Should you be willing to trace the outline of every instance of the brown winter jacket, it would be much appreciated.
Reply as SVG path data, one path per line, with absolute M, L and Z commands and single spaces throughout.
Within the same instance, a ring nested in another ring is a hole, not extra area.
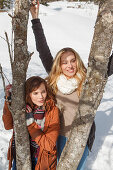
M 8 106 L 6 102 L 6 100 L 4 105 L 3 112 L 3 116 L 2 117 L 5 129 L 8 130 L 13 129 L 13 120 L 10 110 L 9 112 Z M 13 157 L 12 156 L 12 152 L 11 145 L 12 147 L 13 135 L 9 143 L 9 146 L 7 156 L 8 161 L 9 159 L 9 166 L 8 170 L 11 170 Z
M 28 126 L 28 130 L 30 135 L 40 147 L 40 150 L 36 167 L 35 166 L 35 170 L 46 170 L 44 169 L 51 170 L 55 170 L 56 168 L 57 162 L 57 158 L 56 143 L 59 132 L 60 127 L 59 122 L 59 113 L 58 108 L 57 108 L 52 100 L 48 100 L 50 101 L 47 101 L 47 111 L 45 114 L 45 124 L 43 132 L 41 132 L 38 126 L 35 122 Z M 13 129 L 13 121 L 12 116 L 9 110 L 6 102 L 5 101 L 3 112 L 3 117 L 4 126 L 6 130 Z M 12 147 L 12 142 L 13 136 L 11 139 L 7 157 L 9 161 L 9 170 L 11 170 L 13 157 L 12 156 L 11 145 Z
M 57 161 L 57 156 L 56 143 L 59 133 L 60 126 L 59 115 L 58 109 L 50 99 L 47 103 L 47 112 L 45 114 L 45 122 L 44 129 L 42 132 L 39 127 L 35 122 L 28 126 L 28 130 L 31 137 L 40 147 L 40 151 L 38 157 L 37 166 L 36 164 L 35 170 L 46 170 L 44 169 L 50 170 L 54 170 L 56 169 Z

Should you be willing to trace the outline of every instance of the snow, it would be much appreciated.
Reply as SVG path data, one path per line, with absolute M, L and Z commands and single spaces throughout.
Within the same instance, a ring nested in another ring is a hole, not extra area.
M 39 16 L 41 20 L 47 39 L 50 48 L 53 56 L 55 56 L 60 49 L 64 47 L 71 47 L 75 49 L 80 55 L 87 68 L 88 58 L 94 31 L 94 27 L 98 10 L 98 6 L 92 3 L 78 2 L 56 1 L 58 2 L 49 3 L 48 7 L 40 5 L 40 12 Z M 113 88 L 111 84 L 113 80 L 113 76 L 109 77 L 107 85 L 106 84 L 104 95 L 100 105 L 97 111 L 95 120 L 96 122 L 96 136 L 92 151 L 89 154 L 86 165 L 85 170 L 109 170 L 113 169 L 113 113 Z M 7 131 L 5 130 L 3 125 L 2 118 L 4 99 L 4 93 L 1 76 L 0 79 L 0 123 L 0 170 L 8 170 L 7 151 L 8 147 L 10 138 L 11 138 L 12 132 L 11 130 Z M 34 75 L 38 75 L 45 78 L 47 75 L 41 62 L 38 56 L 38 52 L 36 50 L 35 46 L 35 42 L 31 26 L 31 14 L 29 18 L 28 29 L 28 50 L 31 52 L 35 51 L 33 55 L 28 68 L 27 77 L 29 77 Z M 6 42 L 0 37 L 0 62 L 3 68 L 5 74 L 11 83 L 11 71 L 8 51 Z M 5 38 L 4 32 L 7 31 L 10 41 L 11 39 L 11 19 L 5 11 L 4 13 L 0 13 L 0 22 L 1 20 L 0 29 L 0 36 Z M 12 11 L 9 12 L 12 13 Z

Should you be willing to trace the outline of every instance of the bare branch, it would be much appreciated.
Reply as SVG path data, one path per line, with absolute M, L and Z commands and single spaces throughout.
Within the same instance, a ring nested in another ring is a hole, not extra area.
M 10 47 L 9 39 L 6 31 L 5 34 L 8 47 L 10 59 L 11 65 L 12 68 L 13 60 Z
M 14 16 L 12 16 L 9 12 L 8 14 L 13 20 Z
M 7 42 L 6 39 L 1 36 L 0 37 L 1 38 L 5 41 Z M 10 42 L 9 45 L 11 46 Z
M 5 77 L 9 84 L 11 84 L 7 77 L 6 76 L 4 72 L 3 73 L 4 77 Z
M 14 51 L 13 50 L 13 36 L 14 30 L 13 32 L 13 28 L 12 26 L 11 38 L 11 54 L 13 58 L 14 54 L 13 56 L 14 52 L 13 54 Z M 12 17 L 14 14 L 13 9 L 12 11 Z
M 32 54 L 31 52 L 29 56 L 31 57 L 34 53 L 33 51 Z
M 2 67 L 0 63 L 0 73 L 2 78 L 4 90 L 5 93 L 5 82 L 3 74 Z

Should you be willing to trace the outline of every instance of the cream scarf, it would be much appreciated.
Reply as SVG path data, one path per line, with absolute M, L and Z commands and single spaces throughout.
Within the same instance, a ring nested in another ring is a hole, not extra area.
M 61 74 L 57 79 L 57 87 L 60 92 L 64 94 L 70 94 L 74 92 L 76 88 L 77 89 L 79 85 L 79 82 L 75 79 L 77 78 L 73 78 L 67 79 L 65 75 L 63 74 Z M 81 79 L 81 75 L 78 73 L 77 72 L 77 76 Z

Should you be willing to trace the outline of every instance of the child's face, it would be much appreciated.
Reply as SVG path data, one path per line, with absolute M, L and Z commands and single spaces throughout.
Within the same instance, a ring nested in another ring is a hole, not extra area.
M 32 91 L 30 94 L 31 99 L 34 104 L 38 106 L 42 106 L 45 102 L 46 96 L 47 96 L 47 92 L 44 84 L 42 83 L 37 90 Z

